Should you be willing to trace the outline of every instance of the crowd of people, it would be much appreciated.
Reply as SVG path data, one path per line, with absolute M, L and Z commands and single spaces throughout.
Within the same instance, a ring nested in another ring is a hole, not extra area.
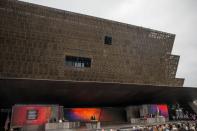
M 193 121 L 183 121 L 185 122 L 181 121 L 183 122 L 173 122 L 164 124 L 152 125 L 134 126 L 126 129 L 120 129 L 117 131 L 197 131 L 197 122 Z

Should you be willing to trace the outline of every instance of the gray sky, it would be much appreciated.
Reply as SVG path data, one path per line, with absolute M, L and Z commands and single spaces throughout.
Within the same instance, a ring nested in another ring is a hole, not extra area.
M 197 0 L 22 0 L 24 1 L 38 4 L 56 8 L 70 11 L 89 15 L 103 18 L 122 22 L 130 24 L 135 25 L 141 26 L 158 30 L 176 34 L 176 37 L 173 49 L 173 54 L 180 55 L 180 58 L 177 75 L 178 78 L 185 78 L 185 82 L 184 86 L 193 86 L 197 87 L 197 57 L 196 59 L 197 51 L 197 34 L 196 36 L 197 28 Z

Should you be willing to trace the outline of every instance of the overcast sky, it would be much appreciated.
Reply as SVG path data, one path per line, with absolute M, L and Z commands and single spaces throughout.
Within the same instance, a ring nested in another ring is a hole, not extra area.
M 158 30 L 176 34 L 176 37 L 173 49 L 173 54 L 180 55 L 180 59 L 177 74 L 177 78 L 185 78 L 185 82 L 184 86 L 192 86 L 197 87 L 197 26 L 197 0 L 22 0 L 24 1 L 38 4 L 56 8 L 70 11 L 89 15 L 103 18 L 122 22 L 130 24 L 135 25 L 146 27 Z

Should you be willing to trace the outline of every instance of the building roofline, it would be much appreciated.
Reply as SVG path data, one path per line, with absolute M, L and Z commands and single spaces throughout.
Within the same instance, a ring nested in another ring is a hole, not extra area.
M 7 0 L 9 1 L 13 1 L 23 4 L 28 4 L 34 6 L 45 8 L 50 9 L 48 10 L 55 11 L 57 13 L 65 14 L 66 13 L 70 14 L 75 15 L 86 17 L 92 19 L 94 19 L 102 21 L 109 22 L 115 24 L 119 24 L 123 26 L 127 26 L 129 28 L 137 28 L 146 30 L 150 31 L 164 34 L 169 35 L 173 37 L 177 36 L 176 35 L 172 33 L 164 32 L 166 31 L 161 31 L 145 27 L 141 26 L 139 26 L 135 25 L 122 22 L 108 19 L 103 18 L 89 15 L 85 14 L 78 13 L 74 12 L 61 9 L 56 8 L 43 5 L 36 4 L 34 3 L 26 2 L 18 0 Z

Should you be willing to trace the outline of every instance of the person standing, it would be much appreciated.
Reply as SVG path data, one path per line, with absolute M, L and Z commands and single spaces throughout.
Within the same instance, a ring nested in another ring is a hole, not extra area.
M 10 122 L 9 113 L 8 113 L 5 123 L 4 127 L 5 131 L 9 131 L 10 126 Z

